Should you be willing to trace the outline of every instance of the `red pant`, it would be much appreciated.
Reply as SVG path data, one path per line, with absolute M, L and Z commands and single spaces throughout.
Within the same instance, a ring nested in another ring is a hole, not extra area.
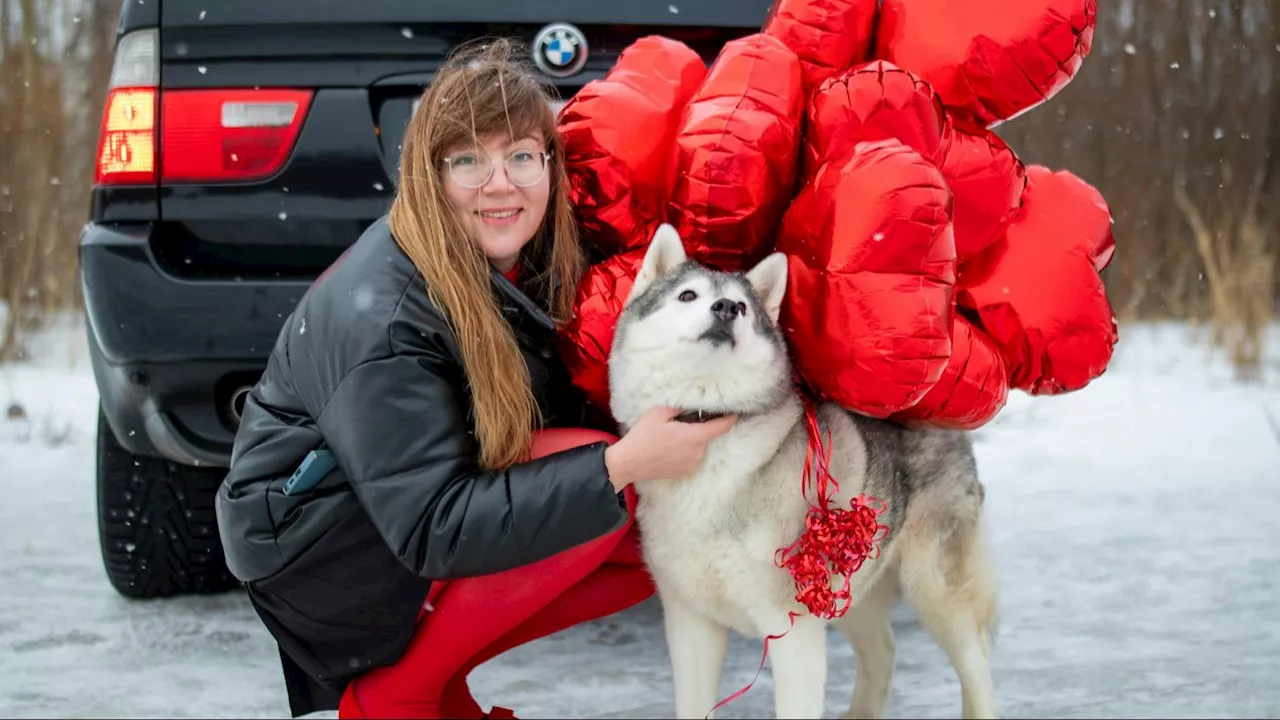
M 398 663 L 363 674 L 349 685 L 339 707 L 339 718 L 463 718 L 514 717 L 508 709 L 496 707 L 486 715 L 470 694 L 466 679 L 471 670 L 507 650 L 582 623 L 619 612 L 652 597 L 655 589 L 642 561 L 633 521 L 636 500 L 630 487 L 625 493 L 630 517 L 620 530 L 537 563 L 491 575 L 435 583 L 427 599 L 434 609 L 421 614 L 412 640 Z M 535 439 L 533 457 L 537 457 L 598 440 L 615 441 L 612 435 L 581 429 L 553 429 L 540 432 Z

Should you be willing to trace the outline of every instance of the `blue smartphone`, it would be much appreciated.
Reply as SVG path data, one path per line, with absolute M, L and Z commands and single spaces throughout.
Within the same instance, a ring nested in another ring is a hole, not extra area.
M 290 478 L 285 484 L 282 491 L 287 496 L 297 495 L 310 491 L 317 485 L 336 467 L 337 463 L 332 453 L 326 449 L 310 451 Z

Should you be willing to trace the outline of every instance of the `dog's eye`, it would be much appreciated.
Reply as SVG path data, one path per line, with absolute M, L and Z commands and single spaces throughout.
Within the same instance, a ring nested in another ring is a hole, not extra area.
M 747 305 L 743 302 L 737 302 L 737 308 L 740 316 L 745 316 L 747 313 Z
M 679 300 L 683 302 L 690 302 L 697 298 L 697 294 L 691 290 L 684 290 L 678 297 Z

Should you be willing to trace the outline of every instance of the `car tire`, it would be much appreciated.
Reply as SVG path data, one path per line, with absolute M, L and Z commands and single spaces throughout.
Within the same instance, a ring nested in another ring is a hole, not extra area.
M 142 599 L 184 595 L 202 595 L 227 591 L 239 585 L 226 566 L 215 514 L 215 494 L 226 472 L 225 468 L 197 468 L 160 458 L 135 455 L 120 446 L 100 409 L 97 436 L 97 499 L 100 544 L 106 575 L 113 588 L 125 597 Z

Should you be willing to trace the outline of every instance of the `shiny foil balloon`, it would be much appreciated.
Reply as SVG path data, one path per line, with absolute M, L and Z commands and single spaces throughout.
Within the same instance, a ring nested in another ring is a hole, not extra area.
M 884 61 L 876 61 L 856 66 L 828 80 L 813 95 L 808 105 L 801 174 L 807 179 L 828 159 L 847 155 L 857 142 L 890 139 L 899 140 L 931 162 L 939 162 L 945 149 L 947 134 L 946 116 L 939 97 L 929 86 L 913 74 Z
M 966 130 L 948 122 L 946 148 L 940 168 L 954 196 L 954 223 L 957 254 L 960 263 L 978 255 L 1001 236 L 1005 225 L 1020 205 L 1026 184 L 1025 167 L 1013 151 L 992 131 L 980 129 Z
M 681 112 L 705 77 L 707 67 L 695 52 L 678 41 L 649 35 L 628 45 L 606 77 L 587 83 L 561 111 L 558 124 L 564 140 L 570 195 L 586 240 L 610 255 L 645 246 L 663 217 L 672 177 L 671 149 Z
M 758 33 L 726 43 L 706 79 L 684 111 L 675 142 L 676 176 L 666 217 L 684 240 L 690 258 L 720 270 L 743 270 L 770 253 L 780 219 L 793 194 L 805 94 L 799 58 L 776 37 Z
M 885 417 L 916 404 L 942 375 L 950 357 L 955 266 L 955 251 L 950 218 L 951 196 L 939 171 L 912 149 L 894 139 L 857 145 L 847 161 L 827 163 L 798 195 L 785 217 L 777 249 L 789 255 L 789 274 L 780 323 L 793 348 L 796 367 L 809 386 L 848 409 L 875 417 Z
M 560 354 L 573 384 L 584 392 L 588 401 L 607 413 L 609 409 L 608 359 L 618 318 L 644 259 L 646 248 L 641 248 L 609 258 L 591 267 L 579 285 L 573 318 L 559 334 L 557 340 Z
M 1117 340 L 1117 325 L 1099 273 L 1109 262 L 1114 250 L 1110 211 L 1098 192 L 1068 171 L 1053 172 L 1041 166 L 1027 167 L 1028 185 L 1020 212 L 1008 226 L 1005 236 L 980 258 L 966 265 L 958 283 L 957 304 L 975 312 L 982 329 L 994 340 L 1006 364 L 1011 386 L 1036 395 L 1061 393 L 1081 388 L 1105 371 Z
M 993 341 L 958 313 L 953 315 L 951 338 L 951 356 L 941 377 L 916 404 L 893 415 L 891 419 L 910 426 L 927 426 L 971 430 L 979 428 L 996 416 L 1006 403 L 1009 389 L 1006 371 L 1002 358 Z
M 1090 51 L 1097 17 L 1097 0 L 883 0 L 877 25 L 875 57 L 887 60 L 922 77 L 940 94 L 948 110 L 980 126 L 989 128 L 1047 100 L 1069 83 Z
M 778 38 L 797 54 L 801 62 L 806 92 L 810 93 L 826 79 L 867 58 L 871 52 L 878 0 L 775 0 L 762 27 L 763 32 Z

